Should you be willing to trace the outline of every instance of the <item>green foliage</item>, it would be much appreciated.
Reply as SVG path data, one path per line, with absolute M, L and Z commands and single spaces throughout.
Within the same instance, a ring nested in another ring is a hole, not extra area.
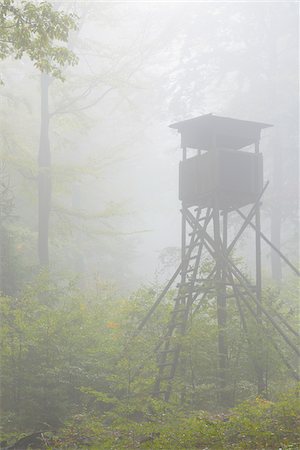
M 46 272 L 41 274 L 35 282 L 28 286 L 19 298 L 1 297 L 1 389 L 2 421 L 5 428 L 28 429 L 42 422 L 56 427 L 71 412 L 86 407 L 99 413 L 104 412 L 122 399 L 128 399 L 132 392 L 143 391 L 149 383 L 148 379 L 153 377 L 153 361 L 148 361 L 143 370 L 144 378 L 140 381 L 132 375 L 138 370 L 143 352 L 149 352 L 154 343 L 147 332 L 144 337 L 132 342 L 131 335 L 138 318 L 143 314 L 139 298 L 130 301 L 116 298 L 104 285 L 98 294 L 83 294 L 74 287 L 74 283 L 63 281 L 53 283 Z
M 212 298 L 202 305 L 201 314 L 194 318 L 190 334 L 182 340 L 187 366 L 185 382 L 178 375 L 175 381 L 173 402 L 167 404 L 150 396 L 157 369 L 153 351 L 165 329 L 172 303 L 168 298 L 138 336 L 134 334 L 138 324 L 154 301 L 155 293 L 153 289 L 142 288 L 128 299 L 120 298 L 109 285 L 99 285 L 97 294 L 78 290 L 74 280 L 59 279 L 54 282 L 46 270 L 17 297 L 1 297 L 1 385 L 2 425 L 4 434 L 44 430 L 61 428 L 61 432 L 47 435 L 49 446 L 56 448 L 134 448 L 191 448 L 262 448 L 285 448 L 299 441 L 299 399 L 294 391 L 274 402 L 255 397 L 255 375 L 235 309 L 229 307 L 231 341 L 230 346 L 231 361 L 230 372 L 236 391 L 236 403 L 252 396 L 253 400 L 245 401 L 230 413 L 218 414 L 215 377 L 217 356 L 216 341 L 216 322 Z M 284 375 L 283 369 L 275 370 L 279 358 L 268 349 L 269 368 L 275 371 L 269 379 L 273 396 L 277 393 L 275 387 Z M 180 406 L 178 401 L 183 384 L 186 388 L 186 403 Z M 204 414 L 203 409 L 211 411 Z
M 226 441 L 235 445 L 239 448 L 253 448 L 254 443 L 257 448 L 275 448 L 300 443 L 300 412 L 299 387 L 286 394 L 282 395 L 279 401 L 275 403 L 265 400 L 261 398 L 257 398 L 253 401 L 244 402 L 234 409 L 226 430 Z
M 69 32 L 76 29 L 76 16 L 55 10 L 51 4 L 47 2 L 42 2 L 38 4 L 28 1 L 3 0 L 0 5 L 0 59 L 6 59 L 9 55 L 19 60 L 26 53 L 33 62 L 36 68 L 43 72 L 48 72 L 55 78 L 63 79 L 61 68 L 66 65 L 73 65 L 77 63 L 77 59 L 73 52 L 64 46 L 58 45 L 57 42 L 68 42 Z
M 214 415 L 201 412 L 186 414 L 159 401 L 150 400 L 144 404 L 144 411 L 148 411 L 143 418 L 123 417 L 123 421 L 107 425 L 103 417 L 84 411 L 73 416 L 58 433 L 45 433 L 46 449 L 54 448 L 71 449 L 79 448 L 106 449 L 159 449 L 163 450 L 174 449 L 212 449 L 216 450 L 229 449 L 254 449 L 258 450 L 291 449 L 298 449 L 300 442 L 300 429 L 299 425 L 300 415 L 299 388 L 295 388 L 281 396 L 276 402 L 267 401 L 260 398 L 242 403 L 226 415 Z

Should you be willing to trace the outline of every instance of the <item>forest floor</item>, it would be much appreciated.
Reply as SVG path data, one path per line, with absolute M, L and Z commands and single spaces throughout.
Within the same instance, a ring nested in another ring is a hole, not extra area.
M 14 443 L 3 442 L 1 448 L 8 450 L 27 449 L 31 448 L 47 450 L 68 449 L 112 450 L 117 449 L 159 449 L 163 450 L 180 449 L 190 450 L 194 449 L 211 450 L 231 449 L 272 450 L 300 449 L 300 403 L 298 390 L 291 390 L 275 403 L 261 398 L 244 402 L 227 414 L 212 415 L 202 411 L 188 414 L 181 412 L 175 412 L 163 414 L 155 414 L 139 421 L 116 416 L 114 423 L 107 425 L 104 419 L 93 414 L 77 414 L 60 429 L 56 431 L 37 432 L 22 436 Z M 8 440 L 14 437 L 5 436 Z

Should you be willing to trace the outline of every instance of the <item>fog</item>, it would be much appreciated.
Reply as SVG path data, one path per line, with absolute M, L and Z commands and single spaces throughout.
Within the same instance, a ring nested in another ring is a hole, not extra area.
M 7 450 L 32 448 L 47 449 L 214 449 L 299 449 L 299 367 L 299 111 L 299 4 L 291 1 L 233 2 L 219 1 L 169 2 L 0 0 L 0 367 L 0 447 Z
M 56 273 L 77 274 L 81 286 L 99 281 L 112 283 L 124 290 L 134 290 L 142 284 L 161 285 L 168 279 L 179 262 L 181 231 L 180 203 L 178 199 L 178 166 L 181 155 L 179 134 L 168 127 L 171 123 L 210 113 L 241 119 L 265 122 L 274 126 L 262 132 L 261 149 L 264 156 L 264 178 L 270 182 L 262 204 L 262 230 L 296 264 L 298 260 L 297 247 L 298 167 L 298 5 L 293 2 L 120 2 L 61 1 L 53 3 L 55 7 L 78 15 L 79 27 L 71 36 L 68 46 L 78 57 L 78 65 L 64 69 L 64 82 L 52 79 L 49 88 L 50 123 L 49 136 L 52 159 L 52 193 L 49 246 L 51 268 Z M 40 74 L 27 57 L 20 60 L 8 59 L 1 62 L 1 149 L 13 196 L 15 221 L 9 227 L 18 234 L 17 259 L 33 270 L 38 265 L 37 244 L 38 225 L 36 179 L 41 116 L 40 111 L 41 93 Z M 287 277 L 288 273 L 267 246 L 263 246 L 263 271 L 266 277 Z M 238 252 L 252 271 L 253 266 L 253 243 L 250 230 L 243 239 Z M 238 227 L 239 222 L 232 222 L 230 227 Z

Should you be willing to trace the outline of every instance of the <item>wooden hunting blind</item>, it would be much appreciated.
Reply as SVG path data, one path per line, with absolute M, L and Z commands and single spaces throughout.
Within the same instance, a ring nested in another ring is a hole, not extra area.
M 215 198 L 217 197 L 220 209 L 233 209 L 254 203 L 263 186 L 263 174 L 262 155 L 245 152 L 238 152 L 226 150 L 216 150 L 214 157 L 208 152 L 202 155 L 197 155 L 180 162 L 179 173 L 179 199 L 183 202 L 190 206 L 212 207 Z
M 268 183 L 263 186 L 263 159 L 259 149 L 259 142 L 262 129 L 272 126 L 262 123 L 235 119 L 208 114 L 169 125 L 180 133 L 183 156 L 179 169 L 179 197 L 182 203 L 181 263 L 163 291 L 138 327 L 138 332 L 142 329 L 165 296 L 176 279 L 180 276 L 174 300 L 174 305 L 165 335 L 161 339 L 156 347 L 158 372 L 152 394 L 168 401 L 172 391 L 172 384 L 180 366 L 181 383 L 185 396 L 194 381 L 189 380 L 182 337 L 188 332 L 195 314 L 201 312 L 201 307 L 208 297 L 215 301 L 218 330 L 218 365 L 217 390 L 220 402 L 224 406 L 230 406 L 230 378 L 227 332 L 228 311 L 227 302 L 234 302 L 239 313 L 241 324 L 251 350 L 251 344 L 245 314 L 256 321 L 259 332 L 267 333 L 267 326 L 271 323 L 288 346 L 300 357 L 300 351 L 294 341 L 295 336 L 300 336 L 277 312 L 266 309 L 262 302 L 261 253 L 261 239 L 271 246 L 299 277 L 300 273 L 288 260 L 266 237 L 261 231 L 260 222 L 260 210 L 261 200 Z M 255 232 L 255 276 L 253 281 L 243 274 L 231 254 L 246 228 L 252 228 Z M 267 375 L 263 365 L 255 360 L 253 364 L 256 370 L 258 393 L 263 394 Z M 237 216 L 243 220 L 233 239 L 229 242 L 228 223 L 232 215 Z M 299 378 L 297 373 L 285 358 L 285 363 L 295 378 Z M 257 348 L 258 360 L 262 361 L 262 350 Z M 210 257 L 210 273 L 204 270 Z M 193 155 L 188 154 L 189 149 L 193 149 Z M 244 212 L 239 209 L 245 207 L 249 208 Z M 254 153 L 249 146 L 254 146 Z
M 260 140 L 261 130 L 272 126 L 268 124 L 225 117 L 218 116 L 211 114 L 205 115 L 175 123 L 170 125 L 170 127 L 178 130 L 181 135 L 181 148 L 191 148 L 199 150 L 211 150 L 215 148 L 229 149 L 238 150 L 254 143 Z
M 217 198 L 220 209 L 232 209 L 254 203 L 263 186 L 263 172 L 262 155 L 249 152 L 241 149 L 259 141 L 261 129 L 265 128 L 271 125 L 216 116 L 209 114 L 192 119 L 172 124 L 171 128 L 176 128 L 181 135 L 181 144 L 184 149 L 190 148 L 198 150 L 198 155 L 191 157 L 180 162 L 179 173 L 179 199 L 189 206 L 212 207 L 216 198 Z

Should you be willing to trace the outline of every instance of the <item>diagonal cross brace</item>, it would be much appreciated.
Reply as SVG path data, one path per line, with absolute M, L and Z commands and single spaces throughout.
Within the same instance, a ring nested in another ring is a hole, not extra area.
M 250 298 L 259 306 L 264 315 L 265 315 L 283 338 L 288 345 L 294 350 L 296 354 L 300 356 L 300 352 L 298 348 L 286 335 L 268 312 L 261 304 L 256 297 L 251 291 L 249 287 L 249 283 L 236 266 L 228 257 L 227 254 L 225 256 L 223 250 L 220 255 L 223 261 L 229 264 L 234 275 L 245 289 Z M 215 243 L 211 236 L 203 228 L 200 223 L 196 223 L 192 214 L 188 212 L 190 216 L 191 221 L 194 221 L 194 224 L 198 229 L 199 234 L 205 239 L 204 244 L 207 249 L 211 254 L 214 258 Z M 206 245 L 208 241 L 210 245 Z M 213 250 L 209 247 L 212 246 Z
M 177 277 L 179 275 L 183 268 L 185 261 L 180 263 L 173 275 L 165 287 L 144 318 L 140 323 L 137 328 L 133 336 L 134 337 L 143 329 L 145 325 L 159 305 L 165 296 Z M 211 214 L 207 215 L 207 219 L 205 227 L 206 228 L 211 218 Z M 185 260 L 189 258 L 188 253 L 185 258 Z
M 300 277 L 300 271 L 291 263 L 275 245 L 260 231 L 260 233 L 259 231 L 261 237 L 274 251 L 278 253 L 278 254 L 293 271 Z M 255 225 L 251 222 L 251 218 L 249 222 L 250 227 L 256 231 L 257 231 L 257 229 Z M 246 217 L 240 210 L 236 210 L 237 213 L 244 219 L 246 219 Z
M 242 226 L 237 234 L 231 243 L 226 250 L 228 254 L 230 253 L 238 240 L 248 225 L 249 224 L 250 224 L 252 219 L 256 212 L 257 206 L 258 206 L 261 199 L 269 184 L 269 180 L 265 185 L 260 194 L 258 198 L 252 207 L 247 217 L 245 216 L 244 218 L 245 220 Z

